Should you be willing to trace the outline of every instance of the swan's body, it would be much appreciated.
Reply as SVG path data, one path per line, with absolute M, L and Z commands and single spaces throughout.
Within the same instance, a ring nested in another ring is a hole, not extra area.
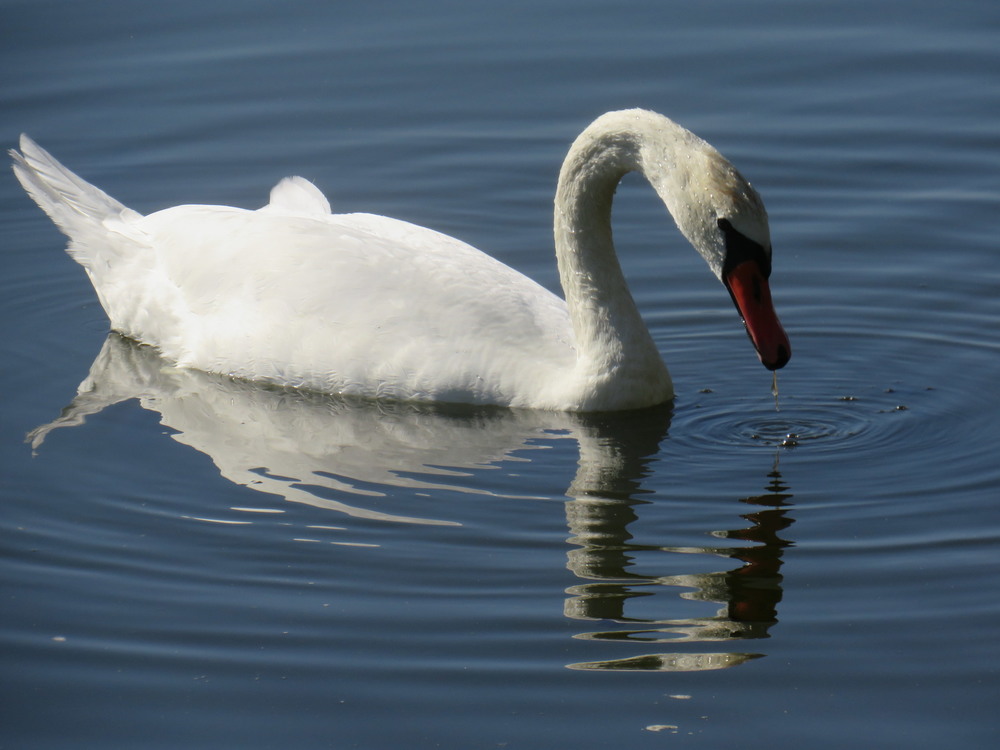
M 786 363 L 791 349 L 772 309 L 766 280 L 770 269 L 770 244 L 765 209 L 753 189 L 715 149 L 663 116 L 638 110 L 604 114 L 575 141 L 563 166 L 556 197 L 555 239 L 565 302 L 518 272 L 456 239 L 398 220 L 366 214 L 333 215 L 320 190 L 302 178 L 286 178 L 272 190 L 270 204 L 256 211 L 217 206 L 177 206 L 142 217 L 76 176 L 23 135 L 20 153 L 13 151 L 15 173 L 28 192 L 70 238 L 69 253 L 85 267 L 114 329 L 154 347 L 179 365 L 275 384 L 361 396 L 580 411 L 618 410 L 659 404 L 673 397 L 671 379 L 632 300 L 611 243 L 610 214 L 613 190 L 626 171 L 641 170 L 660 194 L 681 230 L 730 289 L 765 366 L 775 370 Z

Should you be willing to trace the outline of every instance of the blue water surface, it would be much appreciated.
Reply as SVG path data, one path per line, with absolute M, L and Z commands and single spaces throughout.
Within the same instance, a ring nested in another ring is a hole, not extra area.
M 65 242 L 10 175 L 0 178 L 2 389 L 0 519 L 0 748 L 662 748 L 992 747 L 999 732 L 1000 652 L 995 630 L 1000 617 L 1000 291 L 996 223 L 1000 210 L 1000 5 L 985 1 L 650 2 L 281 2 L 0 0 L 0 141 L 12 148 L 25 131 L 79 174 L 141 213 L 184 202 L 260 207 L 278 178 L 300 173 L 324 189 L 336 211 L 368 211 L 410 220 L 462 238 L 557 291 L 550 209 L 560 162 L 574 136 L 602 111 L 639 105 L 665 113 L 714 143 L 755 184 L 768 205 L 775 256 L 772 289 L 795 354 L 779 378 L 779 406 L 724 291 L 678 234 L 651 189 L 630 175 L 615 198 L 615 236 L 634 295 L 673 374 L 678 397 L 666 408 L 599 417 L 363 402 L 271 389 L 170 367 L 152 351 L 114 335 L 82 269 L 61 251 Z

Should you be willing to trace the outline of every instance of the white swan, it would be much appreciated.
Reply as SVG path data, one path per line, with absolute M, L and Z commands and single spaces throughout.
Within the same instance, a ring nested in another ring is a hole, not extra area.
M 773 311 L 768 284 L 771 250 L 766 212 L 756 192 L 714 148 L 667 118 L 641 109 L 603 114 L 575 140 L 561 169 L 555 203 L 555 247 L 565 301 L 500 262 L 451 237 L 401 221 L 368 214 L 333 215 L 323 193 L 301 177 L 284 178 L 271 192 L 270 204 L 258 210 L 202 205 L 176 206 L 143 217 L 70 172 L 25 135 L 11 155 L 19 182 L 71 240 L 67 251 L 84 267 L 115 330 L 157 349 L 180 366 L 294 387 L 379 398 L 473 403 L 567 411 L 610 411 L 651 406 L 673 398 L 672 381 L 631 297 L 613 247 L 610 222 L 612 197 L 623 174 L 638 169 L 648 178 L 684 234 L 730 291 L 764 366 L 772 370 L 785 366 L 791 345 Z

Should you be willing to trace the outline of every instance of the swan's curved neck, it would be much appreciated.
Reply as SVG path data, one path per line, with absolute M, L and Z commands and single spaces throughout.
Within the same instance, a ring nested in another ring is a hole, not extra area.
M 673 396 L 670 379 L 665 366 L 631 296 L 614 247 L 611 225 L 612 200 L 619 182 L 626 173 L 636 171 L 646 174 L 644 159 L 646 132 L 642 113 L 635 113 L 633 119 L 618 117 L 610 123 L 600 118 L 574 142 L 562 166 L 555 201 L 554 231 L 559 273 L 575 333 L 580 374 L 599 390 L 601 378 L 614 379 L 616 383 L 658 391 L 666 398 Z

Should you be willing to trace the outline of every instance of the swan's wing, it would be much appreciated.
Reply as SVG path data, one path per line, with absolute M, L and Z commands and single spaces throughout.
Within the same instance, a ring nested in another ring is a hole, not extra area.
M 269 204 L 259 211 L 290 215 L 321 217 L 328 216 L 331 212 L 331 207 L 325 195 L 311 182 L 301 177 L 288 177 L 283 179 L 271 190 Z
M 148 297 L 173 289 L 171 299 L 155 301 L 165 312 L 163 326 L 150 319 L 150 330 L 130 333 L 159 346 L 167 356 L 200 369 L 331 391 L 395 397 L 504 402 L 506 392 L 531 392 L 551 371 L 566 372 L 574 360 L 572 334 L 564 302 L 528 278 L 456 239 L 405 222 L 364 214 L 314 216 L 184 205 L 145 217 L 143 227 L 154 239 L 159 262 Z

